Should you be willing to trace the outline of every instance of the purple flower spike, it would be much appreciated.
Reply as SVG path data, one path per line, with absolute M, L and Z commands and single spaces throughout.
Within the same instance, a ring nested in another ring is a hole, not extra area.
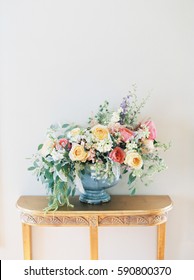
M 124 110 L 123 111 L 120 115 L 120 123 L 123 124 L 124 124 L 125 114 L 126 116 L 127 109 L 129 106 L 130 101 L 130 97 L 129 95 L 125 97 L 124 97 L 121 104 L 120 103 L 120 107 Z

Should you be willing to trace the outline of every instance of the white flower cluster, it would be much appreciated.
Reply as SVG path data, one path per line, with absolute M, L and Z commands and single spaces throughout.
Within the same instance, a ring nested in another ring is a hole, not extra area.
M 111 118 L 110 123 L 115 123 L 119 122 L 120 118 L 120 114 L 124 111 L 123 110 L 120 106 L 119 109 L 115 112 L 112 113 L 112 117 Z
M 110 139 L 104 139 L 106 140 L 101 140 L 99 141 L 95 144 L 94 145 L 95 149 L 100 152 L 103 153 L 109 152 L 111 150 L 112 146 L 112 140 Z

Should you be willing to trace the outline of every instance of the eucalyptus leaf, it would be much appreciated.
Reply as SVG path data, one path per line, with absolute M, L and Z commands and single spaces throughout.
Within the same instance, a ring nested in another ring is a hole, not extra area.
M 52 124 L 50 127 L 50 129 L 54 130 L 54 131 L 60 128 L 61 127 L 57 124 Z
M 34 162 L 34 166 L 35 168 L 39 167 L 39 164 L 38 166 L 37 161 Z
M 38 150 L 41 150 L 43 146 L 43 144 L 41 144 L 38 146 Z
M 73 188 L 72 192 L 72 196 L 74 196 L 76 191 L 76 188 Z
M 66 192 L 67 198 L 71 193 L 71 188 L 69 186 Z
M 57 172 L 58 171 L 62 170 L 61 169 L 61 164 L 60 163 L 56 165 Z
M 35 170 L 37 168 L 33 166 L 31 167 L 29 167 L 28 170 L 31 171 Z
M 49 169 L 46 169 L 45 172 L 45 177 L 48 179 L 53 179 L 53 175 L 54 174 L 50 173 Z
M 134 188 L 131 193 L 131 195 L 135 195 L 136 193 L 136 188 Z
M 136 177 L 137 176 L 133 176 L 133 173 L 130 173 L 128 179 L 128 185 L 130 185 L 135 181 Z
M 128 172 L 127 168 L 126 170 L 125 168 L 122 173 L 125 174 Z
M 69 170 L 69 165 L 67 164 L 63 166 L 63 170 L 66 172 L 70 171 Z
M 64 182 L 60 182 L 58 185 L 58 187 L 60 190 L 64 190 L 64 186 L 65 186 Z
M 63 123 L 62 128 L 66 128 L 70 125 L 68 124 L 64 124 Z

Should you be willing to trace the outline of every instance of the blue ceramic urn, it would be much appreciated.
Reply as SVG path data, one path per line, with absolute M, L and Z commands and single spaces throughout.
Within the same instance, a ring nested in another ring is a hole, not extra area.
M 84 193 L 81 193 L 79 200 L 82 202 L 90 204 L 99 204 L 110 201 L 111 197 L 110 196 L 106 191 L 106 189 L 112 187 L 117 184 L 120 178 L 120 164 L 112 162 L 112 167 L 114 176 L 110 176 L 112 177 L 110 179 L 107 175 L 107 178 L 96 178 L 95 173 L 95 169 L 92 168 L 92 164 L 87 164 L 82 172 L 80 172 L 79 176 L 83 185 Z

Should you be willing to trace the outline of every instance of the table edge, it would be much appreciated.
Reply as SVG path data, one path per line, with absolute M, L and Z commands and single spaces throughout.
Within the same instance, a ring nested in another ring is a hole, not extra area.
M 18 200 L 17 199 L 16 208 L 22 213 L 24 213 L 29 214 L 33 216 L 38 216 L 42 215 L 47 216 L 70 216 L 87 215 L 91 216 L 91 215 L 95 216 L 96 215 L 103 215 L 107 214 L 112 215 L 121 215 L 119 216 L 126 215 L 151 215 L 165 213 L 170 211 L 173 207 L 173 202 L 169 195 L 155 195 L 155 196 L 165 196 L 169 198 L 171 203 L 167 206 L 160 209 L 139 210 L 101 210 L 93 211 L 95 210 L 89 211 L 90 210 L 82 211 L 84 210 L 78 211 L 63 211 L 58 210 L 56 211 L 50 211 L 46 213 L 44 210 L 40 211 L 34 210 L 30 210 L 22 207 L 18 205 L 18 201 L 23 197 L 29 197 L 29 195 L 22 195 L 24 196 L 20 196 Z M 153 194 L 149 196 L 154 196 Z M 36 196 L 33 196 L 33 197 L 37 197 Z M 40 197 L 41 196 L 37 196 L 38 197 Z

